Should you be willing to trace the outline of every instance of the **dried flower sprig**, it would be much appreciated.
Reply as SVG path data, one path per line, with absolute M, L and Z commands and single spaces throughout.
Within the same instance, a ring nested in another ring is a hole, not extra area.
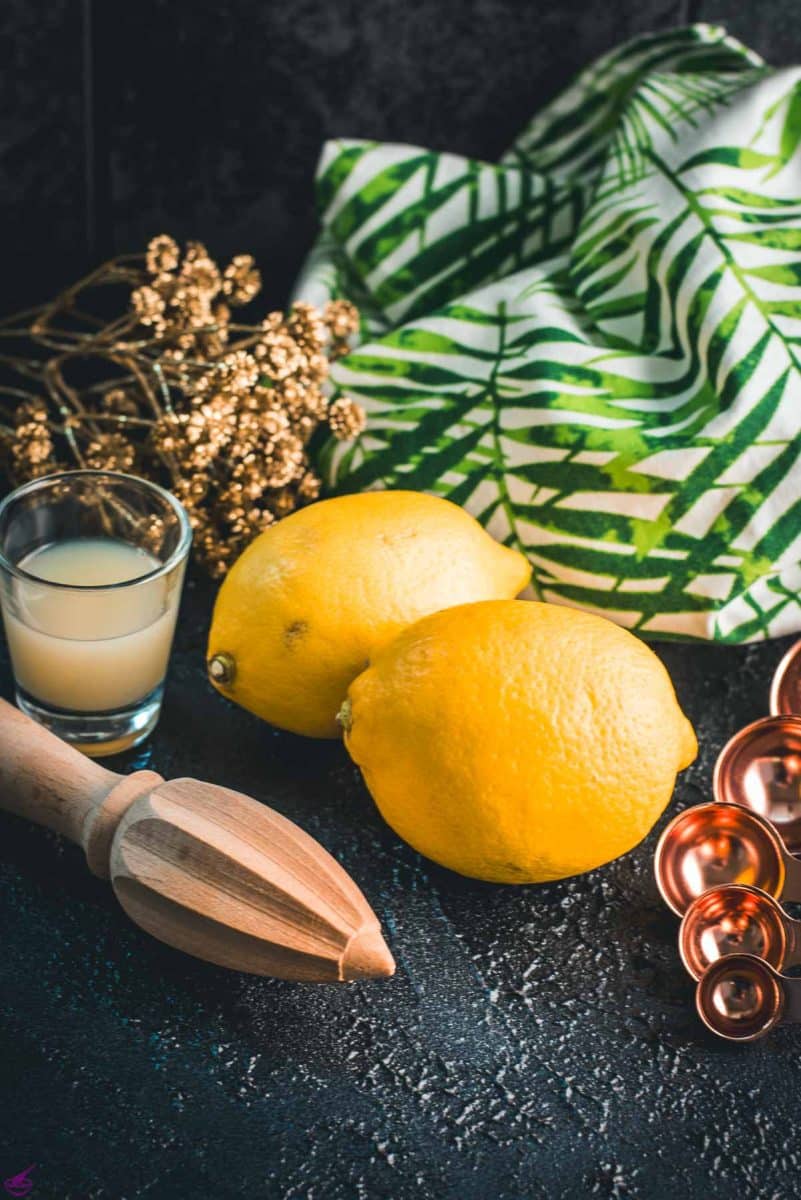
M 151 241 L 144 256 L 121 256 L 106 263 L 45 305 L 0 323 L 0 451 L 14 483 L 73 466 L 132 471 L 167 484 L 187 507 L 195 532 L 195 552 L 213 575 L 221 577 L 251 538 L 277 518 L 318 497 L 321 485 L 308 456 L 309 439 L 324 425 L 340 440 L 355 437 L 364 426 L 364 411 L 343 395 L 331 403 L 325 389 L 331 361 L 345 353 L 360 324 L 358 310 L 346 301 L 331 301 L 321 310 L 297 301 L 287 314 L 274 311 L 256 324 L 237 323 L 231 310 L 250 303 L 259 293 L 262 280 L 251 255 L 237 255 L 222 271 L 202 244 L 191 241 L 182 252 L 173 238 L 162 234 Z M 92 308 L 100 288 L 124 288 L 123 311 L 112 318 Z

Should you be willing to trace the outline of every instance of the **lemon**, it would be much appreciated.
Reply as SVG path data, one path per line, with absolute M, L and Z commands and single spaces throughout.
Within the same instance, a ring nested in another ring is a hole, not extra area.
M 497 882 L 542 882 L 586 872 L 629 851 L 648 833 L 670 799 L 677 772 L 692 763 L 698 748 L 692 727 L 679 708 L 668 672 L 653 652 L 633 635 L 605 619 L 569 608 L 526 601 L 502 600 L 456 606 L 418 621 L 375 655 L 370 666 L 352 684 L 341 715 L 347 746 L 384 818 L 402 838 L 424 855 L 464 875 Z
M 313 737 L 339 737 L 336 713 L 353 678 L 363 670 L 372 652 L 424 615 L 464 601 L 515 596 L 529 583 L 530 567 L 524 556 L 495 542 L 467 512 L 443 499 L 408 491 L 383 491 L 331 498 L 299 510 L 262 533 L 235 563 L 218 593 L 208 644 L 210 678 L 225 695 L 274 725 Z

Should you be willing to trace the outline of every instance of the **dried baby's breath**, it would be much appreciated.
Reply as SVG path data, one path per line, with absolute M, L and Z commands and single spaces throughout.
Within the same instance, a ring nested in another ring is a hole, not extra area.
M 16 352 L 2 356 L 12 378 L 0 391 L 12 401 L 6 425 L 0 408 L 0 445 L 5 465 L 17 483 L 72 465 L 137 472 L 169 486 L 187 508 L 195 534 L 195 553 L 215 576 L 222 576 L 250 539 L 273 521 L 318 497 L 321 484 L 309 461 L 307 445 L 315 432 L 325 424 L 339 440 L 356 436 L 364 427 L 364 411 L 347 396 L 330 403 L 325 390 L 331 361 L 346 351 L 359 326 L 359 312 L 347 301 L 332 301 L 322 309 L 297 301 L 287 314 L 275 311 L 256 324 L 236 324 L 231 309 L 251 303 L 261 290 L 261 277 L 251 255 L 237 255 L 222 270 L 200 242 L 189 242 L 182 253 L 173 238 L 162 234 L 151 241 L 144 256 L 123 256 L 107 263 L 39 309 L 1 324 L 0 333 Z M 111 320 L 88 309 L 99 288 L 112 285 L 125 287 L 124 311 Z M 83 369 L 78 381 L 66 376 Z

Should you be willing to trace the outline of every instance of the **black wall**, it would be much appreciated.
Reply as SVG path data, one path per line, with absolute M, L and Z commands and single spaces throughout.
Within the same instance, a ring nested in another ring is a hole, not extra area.
M 320 145 L 327 136 L 346 135 L 411 141 L 486 157 L 497 156 L 533 112 L 591 58 L 636 33 L 702 20 L 721 23 L 776 64 L 801 60 L 801 3 L 797 0 L 380 0 L 38 0 L 2 0 L 0 18 L 0 304 L 6 312 L 45 295 L 88 265 L 115 251 L 138 249 L 156 231 L 201 238 L 218 254 L 254 251 L 267 278 L 269 298 L 280 302 L 313 235 L 312 176 Z

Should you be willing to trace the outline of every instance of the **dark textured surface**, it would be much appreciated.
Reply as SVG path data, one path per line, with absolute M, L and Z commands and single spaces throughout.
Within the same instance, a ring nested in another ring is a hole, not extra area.
M 35 1162 L 33 1199 L 221 1198 L 556 1198 L 630 1196 L 647 1198 L 792 1197 L 798 1193 L 795 1081 L 801 1034 L 789 1027 L 749 1050 L 716 1042 L 700 1028 L 675 950 L 675 922 L 658 903 L 650 872 L 655 834 L 633 856 L 571 883 L 513 890 L 470 883 L 425 864 L 384 828 L 341 749 L 278 735 L 219 699 L 205 683 L 202 660 L 212 589 L 195 582 L 187 596 L 163 722 L 145 759 L 166 775 L 193 774 L 252 793 L 296 819 L 334 852 L 361 883 L 385 924 L 400 968 L 390 983 L 316 989 L 225 974 L 162 948 L 128 924 L 106 886 L 90 877 L 77 850 L 16 820 L 0 819 L 0 1130 L 0 1179 Z M 0 14 L 1 75 L 0 299 L 6 308 L 37 298 L 109 249 L 132 249 L 161 228 L 206 239 L 215 251 L 255 250 L 277 300 L 289 284 L 312 234 L 311 179 L 321 140 L 337 134 L 398 138 L 490 157 L 586 62 L 625 36 L 694 19 L 720 20 L 776 63 L 801 59 L 797 0 L 549 4 L 519 0 L 301 0 L 281 5 L 257 0 L 99 2 L 7 0 Z M 708 797 L 713 758 L 731 732 L 766 710 L 769 676 L 784 647 L 775 643 L 740 650 L 673 646 L 663 652 L 701 743 L 701 757 L 681 781 L 672 809 Z M 5 651 L 0 649 L 0 691 L 11 691 Z
M 650 871 L 655 834 L 631 856 L 583 878 L 543 887 L 504 888 L 469 882 L 425 863 L 384 827 L 341 747 L 277 734 L 213 694 L 204 677 L 203 652 L 212 588 L 194 581 L 185 602 L 164 717 L 149 752 L 135 757 L 169 775 L 191 774 L 247 791 L 297 820 L 331 850 L 362 885 L 384 923 L 399 966 L 393 981 L 340 988 L 300 986 L 230 974 L 195 962 L 160 946 L 127 922 L 107 886 L 89 876 L 78 850 L 12 818 L 1 818 L 0 926 L 5 934 L 0 983 L 3 1176 L 35 1161 L 36 1196 L 63 1198 L 337 1197 L 523 1198 L 792 1196 L 799 1165 L 794 1096 L 800 1034 L 782 1027 L 767 1042 L 745 1050 L 714 1041 L 694 1016 L 692 990 L 675 952 L 676 922 L 659 903 Z M 672 809 L 708 797 L 714 756 L 733 730 L 766 711 L 768 678 L 784 647 L 779 642 L 742 649 L 671 646 L 662 651 L 701 742 L 700 758 L 681 780 Z M 8 695 L 10 677 L 3 657 L 0 678 Z

